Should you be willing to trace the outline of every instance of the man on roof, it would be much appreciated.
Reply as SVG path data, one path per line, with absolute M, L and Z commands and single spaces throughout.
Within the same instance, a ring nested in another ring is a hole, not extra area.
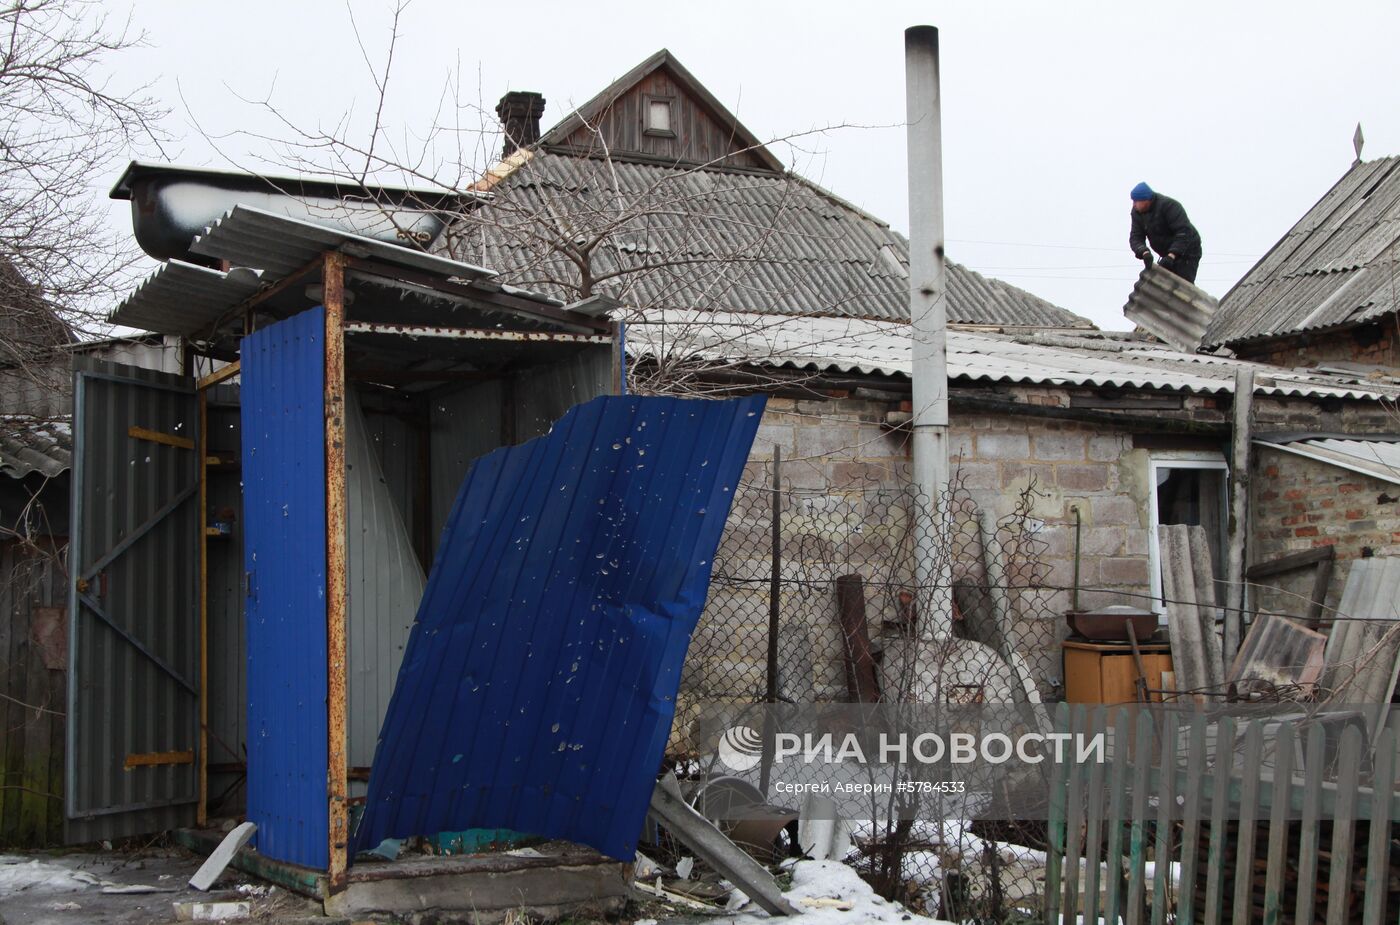
M 1194 284 L 1202 254 L 1201 236 L 1190 221 L 1183 206 L 1176 200 L 1156 192 L 1145 182 L 1140 182 L 1130 192 L 1133 205 L 1129 243 L 1134 255 L 1149 268 L 1153 262 L 1152 251 L 1157 252 L 1162 268 Z

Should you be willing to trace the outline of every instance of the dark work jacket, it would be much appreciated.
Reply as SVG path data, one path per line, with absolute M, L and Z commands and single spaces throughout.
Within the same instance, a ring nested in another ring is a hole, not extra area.
M 1179 202 L 1167 196 L 1156 194 L 1149 209 L 1144 212 L 1132 211 L 1129 243 L 1134 255 L 1140 255 L 1148 243 L 1160 257 L 1173 252 L 1183 258 L 1202 256 L 1202 247 L 1200 235 L 1190 221 L 1185 210 Z

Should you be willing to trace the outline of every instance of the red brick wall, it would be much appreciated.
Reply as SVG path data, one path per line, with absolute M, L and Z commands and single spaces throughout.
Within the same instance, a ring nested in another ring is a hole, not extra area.
M 1400 486 L 1391 483 L 1276 449 L 1257 447 L 1251 484 L 1252 530 L 1250 562 L 1261 562 L 1289 553 L 1330 545 L 1336 548 L 1337 561 L 1326 605 L 1336 606 L 1351 562 L 1366 555 L 1400 555 Z M 1311 587 L 1311 571 L 1282 578 L 1278 583 L 1280 590 L 1257 590 L 1256 603 L 1262 608 L 1300 614 L 1307 601 L 1293 595 L 1306 595 Z
M 1286 340 L 1270 341 L 1255 346 L 1241 345 L 1235 349 L 1240 357 L 1290 368 L 1311 367 L 1338 362 L 1348 362 L 1392 367 L 1400 366 L 1400 336 L 1397 332 L 1394 318 L 1345 331 L 1316 334 L 1300 334 Z

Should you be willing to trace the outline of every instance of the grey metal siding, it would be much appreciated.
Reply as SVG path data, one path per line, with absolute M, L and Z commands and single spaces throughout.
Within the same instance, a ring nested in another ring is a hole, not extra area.
M 70 552 L 71 580 L 66 794 L 69 842 L 108 839 L 191 824 L 198 795 L 196 763 L 125 767 L 128 756 L 198 748 L 199 644 L 197 610 L 197 495 L 184 494 L 196 483 L 196 451 L 134 438 L 127 429 L 135 425 L 172 436 L 194 438 L 198 429 L 192 380 L 76 356 L 73 534 Z M 144 528 L 141 538 L 99 570 L 92 567 Z M 183 495 L 185 499 L 150 528 L 158 513 Z
M 348 703 L 348 760 L 350 768 L 369 768 L 426 579 L 399 509 L 371 441 L 359 400 L 352 391 L 348 394 L 346 420 L 347 509 L 348 521 L 347 552 L 349 673 L 347 679 Z

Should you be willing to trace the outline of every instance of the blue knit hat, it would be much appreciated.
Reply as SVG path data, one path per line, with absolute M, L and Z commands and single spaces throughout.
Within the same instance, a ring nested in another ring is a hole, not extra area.
M 1130 196 L 1133 201 L 1147 201 L 1153 199 L 1155 194 L 1146 182 L 1139 182 L 1131 191 Z

